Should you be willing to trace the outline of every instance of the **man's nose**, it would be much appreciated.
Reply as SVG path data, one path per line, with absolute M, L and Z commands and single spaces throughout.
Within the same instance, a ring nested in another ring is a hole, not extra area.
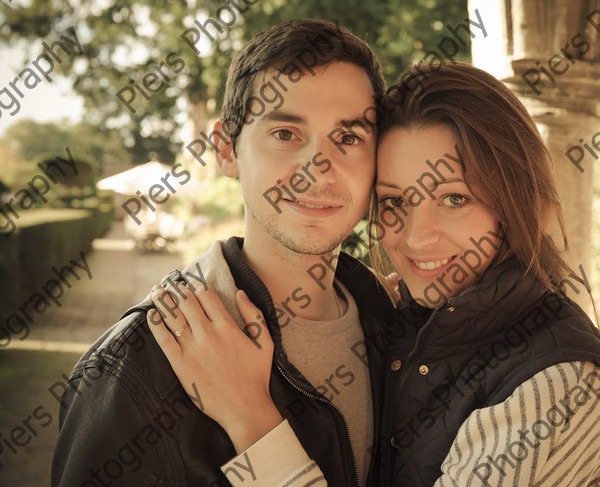
M 340 155 L 336 153 L 336 148 L 326 137 L 320 136 L 314 138 L 307 146 L 305 167 L 308 161 L 312 162 L 308 168 L 315 180 L 312 184 L 317 187 L 324 187 L 333 184 L 337 181 L 338 171 L 338 167 Z

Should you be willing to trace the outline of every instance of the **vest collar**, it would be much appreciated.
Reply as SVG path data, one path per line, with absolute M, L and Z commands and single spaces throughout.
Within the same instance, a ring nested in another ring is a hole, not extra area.
M 547 292 L 538 280 L 525 272 L 515 259 L 511 258 L 486 271 L 480 281 L 440 305 L 432 311 L 421 306 L 412 298 L 405 283 L 400 280 L 399 291 L 404 298 L 398 303 L 397 311 L 400 319 L 408 327 L 416 321 L 419 335 L 426 335 L 427 347 L 440 350 L 459 347 L 474 347 L 480 342 L 485 343 L 503 331 L 507 323 L 514 323 L 536 303 Z

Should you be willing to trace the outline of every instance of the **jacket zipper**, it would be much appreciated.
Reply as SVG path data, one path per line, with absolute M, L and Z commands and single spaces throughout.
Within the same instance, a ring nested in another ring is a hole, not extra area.
M 286 381 L 294 388 L 302 393 L 306 396 L 312 398 L 329 405 L 335 409 L 339 413 L 342 418 L 344 417 L 338 407 L 328 400 L 326 398 L 318 396 L 310 392 L 303 389 L 293 382 L 282 369 L 279 363 L 277 363 L 277 368 Z M 357 466 L 355 457 L 349 433 L 347 425 L 344 425 L 345 437 L 349 446 L 353 469 L 354 485 L 358 487 L 359 486 L 358 477 Z

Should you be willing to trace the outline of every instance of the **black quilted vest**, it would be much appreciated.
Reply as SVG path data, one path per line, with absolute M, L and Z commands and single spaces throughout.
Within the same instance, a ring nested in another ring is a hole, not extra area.
M 547 367 L 565 361 L 590 361 L 600 364 L 600 334 L 579 306 L 566 297 L 546 292 L 538 281 L 529 276 L 523 277 L 523 271 L 513 260 L 488 270 L 481 281 L 432 311 L 421 307 L 409 298 L 399 304 L 397 319 L 393 326 L 394 335 L 387 359 L 382 440 L 381 486 L 432 486 L 441 475 L 440 466 L 447 455 L 461 425 L 473 410 L 494 405 L 504 401 L 519 385 Z M 580 292 L 586 292 L 583 284 L 572 281 Z M 401 282 L 401 291 L 405 297 L 408 291 Z

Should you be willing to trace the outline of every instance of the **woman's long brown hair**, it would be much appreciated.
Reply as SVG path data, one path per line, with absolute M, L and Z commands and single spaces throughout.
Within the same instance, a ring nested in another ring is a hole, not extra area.
M 539 133 L 534 121 L 518 98 L 503 84 L 491 75 L 466 63 L 431 67 L 426 65 L 411 68 L 387 92 L 380 124 L 380 136 L 391 128 L 413 129 L 437 125 L 448 125 L 454 130 L 463 159 L 466 184 L 475 195 L 480 192 L 490 211 L 497 219 L 503 236 L 502 243 L 491 265 L 495 265 L 511 256 L 515 257 L 526 273 L 532 273 L 550 292 L 561 292 L 560 285 L 568 274 L 576 275 L 562 257 L 568 246 L 562 209 L 553 173 L 552 158 Z M 379 241 L 380 237 L 371 237 L 371 259 L 378 276 L 388 275 L 391 263 Z M 373 197 L 370 211 L 370 222 L 377 222 L 379 215 L 377 198 Z M 549 234 L 558 235 L 558 246 Z

